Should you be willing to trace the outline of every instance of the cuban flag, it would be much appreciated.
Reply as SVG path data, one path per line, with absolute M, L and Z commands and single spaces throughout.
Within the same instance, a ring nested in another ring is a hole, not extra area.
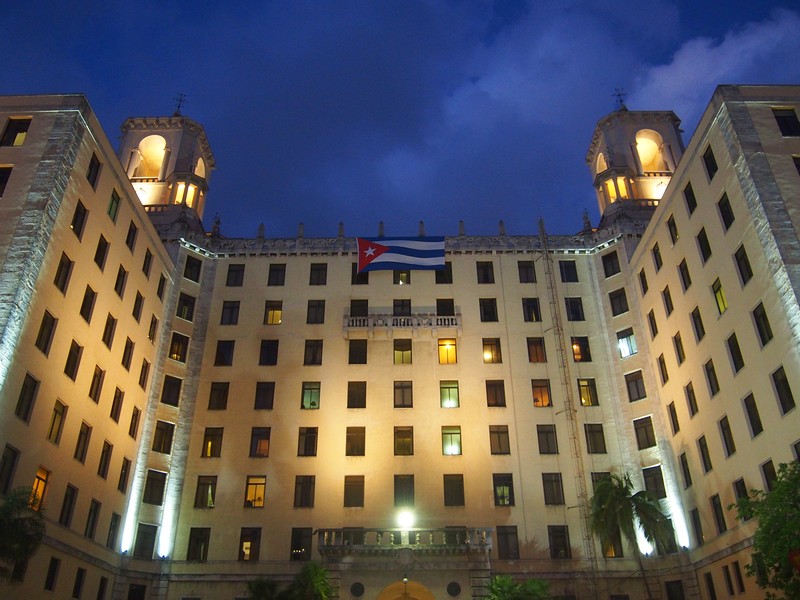
M 364 272 L 378 270 L 422 270 L 443 269 L 445 265 L 444 237 L 418 237 L 414 238 L 357 238 L 358 254 L 358 272 Z

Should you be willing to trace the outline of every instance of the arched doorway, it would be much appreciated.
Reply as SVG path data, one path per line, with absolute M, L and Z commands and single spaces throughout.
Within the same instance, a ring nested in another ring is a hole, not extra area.
M 424 585 L 410 579 L 405 583 L 401 580 L 392 583 L 385 587 L 378 595 L 376 600 L 435 600 L 435 596 Z

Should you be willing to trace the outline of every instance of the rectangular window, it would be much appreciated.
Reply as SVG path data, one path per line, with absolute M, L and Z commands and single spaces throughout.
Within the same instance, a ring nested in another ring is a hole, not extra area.
M 198 476 L 194 504 L 195 508 L 209 509 L 214 508 L 217 483 L 217 476 Z
M 697 206 L 697 202 L 695 194 L 692 187 L 691 183 L 687 183 L 687 184 L 683 191 L 684 198 L 689 215 L 692 215 L 695 210 Z
M 662 385 L 667 383 L 669 377 L 667 368 L 665 358 L 663 354 L 662 354 L 657 357 L 657 362 L 662 383 Z
M 534 337 L 532 338 L 527 338 L 528 358 L 530 363 L 545 363 L 547 360 L 546 355 L 545 342 L 543 337 Z
M 138 380 L 139 385 L 142 389 L 146 389 L 147 380 L 149 375 L 150 363 L 143 357 Z
M 208 410 L 226 410 L 230 384 L 229 382 L 212 382 L 210 388 L 208 406 Z
M 413 427 L 407 426 L 396 426 L 394 429 L 394 456 L 410 456 L 414 454 L 413 433 Z
M 231 366 L 233 362 L 235 344 L 235 340 L 218 340 L 216 348 L 214 366 Z
M 397 317 L 398 316 L 411 316 L 411 303 L 410 299 L 393 299 L 393 308 L 392 315 Z M 401 323 L 409 322 L 408 320 L 397 320 Z
M 326 285 L 327 281 L 327 263 L 312 263 L 310 266 L 309 285 Z
M 108 471 L 113 450 L 113 445 L 106 441 L 104 441 L 99 461 L 97 475 L 104 479 L 107 478 Z
M 705 334 L 705 330 L 701 314 L 699 310 L 699 307 L 695 307 L 691 313 L 691 319 L 694 333 L 695 337 L 698 342 L 704 338 Z
M 660 251 L 659 245 L 655 244 L 652 249 L 651 253 L 655 268 L 655 272 L 659 272 L 663 264 L 663 262 Z
M 709 360 L 709 361 L 705 363 L 704 368 L 710 396 L 713 397 L 720 391 L 720 387 L 713 362 L 713 360 Z
M 350 507 L 364 507 L 364 490 L 365 488 L 364 475 L 350 475 L 344 477 L 344 494 L 343 505 L 345 508 Z
M 673 301 L 671 295 L 671 293 L 668 286 L 662 290 L 662 299 L 664 304 L 665 312 L 667 316 L 671 315 L 674 309 Z
M 182 384 L 182 380 L 178 378 L 169 375 L 165 375 L 162 388 L 161 401 L 163 403 L 172 406 L 179 406 L 180 395 Z
M 647 280 L 646 273 L 642 268 L 639 273 L 639 279 L 642 297 L 646 294 L 649 288 Z
M 671 215 L 667 221 L 667 227 L 670 238 L 673 245 L 678 241 L 679 237 L 678 229 L 673 215 Z
M 713 180 L 714 176 L 718 170 L 718 166 L 714 156 L 714 154 L 712 149 L 710 145 L 703 153 L 703 161 L 705 168 L 709 181 Z
M 314 381 L 302 382 L 301 405 L 301 409 L 306 410 L 314 410 L 319 409 L 321 400 L 321 383 Z
M 777 476 L 773 461 L 770 459 L 761 465 L 761 469 L 763 478 L 765 485 L 765 491 L 772 491 L 774 485 L 777 478 Z
M 159 277 L 159 281 L 157 287 L 157 297 L 162 301 L 166 284 L 166 279 L 164 275 L 160 273 Z
M 189 343 L 189 338 L 186 336 L 173 331 L 168 357 L 171 359 L 185 364 L 187 356 Z
M 204 527 L 192 527 L 189 531 L 189 535 L 186 559 L 188 561 L 198 561 L 203 562 L 207 560 L 211 532 L 210 528 Z
M 278 359 L 279 340 L 273 339 L 269 339 L 265 340 L 261 340 L 259 356 L 259 365 L 264 366 L 272 366 L 277 365 Z
M 285 264 L 271 264 L 269 268 L 267 286 L 282 286 L 285 284 L 286 266 Z
M 304 457 L 317 456 L 318 427 L 300 427 L 298 431 L 298 445 L 297 456 Z
M 617 333 L 617 344 L 620 357 L 625 358 L 637 354 L 638 348 L 632 328 L 628 328 Z
M 726 341 L 726 342 L 734 373 L 738 373 L 745 365 L 743 356 L 735 332 Z
M 309 561 L 311 558 L 312 536 L 312 528 L 308 527 L 301 528 L 292 528 L 291 539 L 290 561 Z
M 794 109 L 790 108 L 784 109 L 774 108 L 772 111 L 780 132 L 783 137 L 795 137 L 800 136 L 800 123 Z
M 246 485 L 244 505 L 247 508 L 263 508 L 264 504 L 266 480 L 266 476 L 258 476 L 248 475 L 246 481 Z
M 511 453 L 508 426 L 504 425 L 489 425 L 489 432 L 491 454 L 496 455 L 506 455 Z
M 53 283 L 63 294 L 66 294 L 67 289 L 73 265 L 73 261 L 64 253 L 62 253 L 56 272 Z
M 234 325 L 238 324 L 240 301 L 224 301 L 222 308 L 220 322 L 221 325 Z
M 48 591 L 54 591 L 57 579 L 61 561 L 55 557 L 51 557 L 49 563 L 44 584 L 44 589 Z
M 531 379 L 533 405 L 536 407 L 548 407 L 552 406 L 550 391 L 549 379 Z
M 411 282 L 411 270 L 394 270 L 393 273 L 393 283 L 396 285 L 409 285 Z
M 684 488 L 687 489 L 692 486 L 692 479 L 687 456 L 685 452 L 680 455 L 679 460 L 680 466 L 683 478 Z
M 607 451 L 604 436 L 603 425 L 599 423 L 585 423 L 584 425 L 587 444 L 587 452 L 590 454 L 605 454 Z
M 579 282 L 577 270 L 576 261 L 572 260 L 559 260 L 559 267 L 561 282 Z
M 663 499 L 667 496 L 665 488 L 661 466 L 657 464 L 656 466 L 644 468 L 642 471 L 646 490 L 652 498 Z
M 692 285 L 692 281 L 686 260 L 684 258 L 679 264 L 678 269 L 683 291 L 685 291 Z
M 304 365 L 322 365 L 323 349 L 323 340 L 319 339 L 315 340 L 305 340 Z
M 680 331 L 673 336 L 673 344 L 676 356 L 676 360 L 679 365 L 685 361 L 686 357 L 680 333 Z
M 282 301 L 278 300 L 266 300 L 265 305 L 264 324 L 271 325 L 280 325 L 282 322 Z
M 656 440 L 651 416 L 646 416 L 633 421 L 637 442 L 638 449 L 642 450 L 656 446 Z
M 625 375 L 628 392 L 630 402 L 640 400 L 646 397 L 646 391 L 642 371 L 636 371 Z
M 435 284 L 453 284 L 452 265 L 450 261 L 446 261 L 443 269 L 439 269 L 435 270 Z
M 104 268 L 108 252 L 109 247 L 109 243 L 103 235 L 100 235 L 96 249 L 94 257 L 94 261 L 100 269 L 102 271 Z
M 786 414 L 796 406 L 792 391 L 788 379 L 787 375 L 783 366 L 780 366 L 771 376 L 774 389 L 782 414 Z
M 240 534 L 239 549 L 238 560 L 244 562 L 252 562 L 259 561 L 261 541 L 261 527 L 242 527 Z
M 187 255 L 184 270 L 183 277 L 191 281 L 199 282 L 202 268 L 202 261 L 195 257 Z
M 192 322 L 194 312 L 196 299 L 188 294 L 180 293 L 177 304 L 176 315 L 178 318 Z
M 544 496 L 544 501 L 545 505 L 564 505 L 564 496 L 562 478 L 561 473 L 542 473 L 542 481 Z
M 4 194 L 11 174 L 13 170 L 13 166 L 0 166 L 0 198 Z
M 591 378 L 579 378 L 577 381 L 580 400 L 582 406 L 599 406 L 599 401 L 596 386 L 595 379 Z
M 271 428 L 269 427 L 252 427 L 251 430 L 250 449 L 249 456 L 262 458 L 270 456 L 269 455 Z
M 609 293 L 609 298 L 612 314 L 614 316 L 626 313 L 629 309 L 626 293 L 624 287 Z
M 366 381 L 348 381 L 347 404 L 347 408 L 366 408 Z
M 692 526 L 696 541 L 698 546 L 702 546 L 704 543 L 704 538 L 702 526 L 702 523 L 698 509 L 695 508 L 690 510 L 690 518 Z
M 118 480 L 118 484 L 117 489 L 124 494 L 127 493 L 127 487 L 129 475 L 130 474 L 131 462 L 129 458 L 123 457 L 120 468 L 120 472 Z
M 481 322 L 494 322 L 498 321 L 497 304 L 495 298 L 479 298 L 479 309 Z
M 438 339 L 438 352 L 439 364 L 457 364 L 457 354 L 456 339 Z
M 226 277 L 226 287 L 241 287 L 243 284 L 245 269 L 245 264 L 229 264 Z
M 413 389 L 411 381 L 394 381 L 394 408 L 409 408 L 413 407 Z
M 518 267 L 519 283 L 536 283 L 536 276 L 534 264 L 534 261 L 526 260 L 520 260 L 518 263 Z
M 117 320 L 109 313 L 105 324 L 102 336 L 102 340 L 104 344 L 109 349 L 111 349 L 113 342 Z
M 119 529 L 121 521 L 121 516 L 116 513 L 112 513 L 109 524 L 106 542 L 106 547 L 115 551 Z M 98 591 L 98 596 L 100 595 Z
M 742 286 L 744 287 L 749 281 L 753 277 L 753 273 L 746 250 L 742 244 L 735 252 L 734 257 L 735 262 Z
M 347 427 L 346 432 L 346 456 L 365 456 L 365 427 Z
M 463 475 L 459 474 L 444 474 L 443 478 L 444 506 L 465 506 L 464 482 Z
M 723 194 L 717 204 L 719 212 L 725 231 L 729 229 L 735 220 L 735 217 L 727 194 Z
M 70 226 L 73 232 L 79 240 L 82 238 L 83 231 L 88 217 L 88 211 L 81 201 L 78 201 L 76 206 Z
M 558 454 L 558 450 L 557 437 L 555 425 L 551 424 L 537 424 L 537 434 L 539 453 L 542 454 Z
M 415 502 L 414 483 L 414 475 L 394 475 L 394 501 L 395 507 L 413 507 Z
M 695 393 L 692 382 L 689 382 L 684 388 L 685 396 L 687 401 L 687 405 L 690 416 L 694 416 L 699 411 Z
M 513 479 L 513 475 L 509 473 L 498 473 L 492 475 L 493 479 L 494 500 L 495 506 L 515 506 Z
M 174 424 L 164 421 L 158 420 L 154 431 L 152 449 L 155 452 L 165 454 L 170 454 L 174 435 Z
M 24 143 L 32 118 L 9 118 L 6 127 L 0 140 L 0 146 L 4 146 L 16 147 L 20 146 Z M 93 159 L 96 159 L 93 153 Z
M 621 270 L 618 255 L 616 251 L 613 251 L 602 256 L 602 261 L 605 277 L 607 278 L 619 273 Z
M 680 431 L 680 426 L 677 413 L 676 407 L 674 402 L 670 402 L 667 407 L 670 422 L 673 436 Z
M 483 362 L 486 364 L 497 364 L 502 363 L 502 359 L 500 343 L 500 338 L 483 338 L 482 344 L 483 346 Z
M 324 323 L 325 317 L 325 300 L 309 300 L 307 306 L 307 324 L 320 324 Z
M 571 337 L 571 344 L 575 362 L 591 362 L 591 356 L 588 337 L 582 337 Z
M 713 465 L 711 459 L 706 437 L 703 434 L 697 441 L 700 456 L 704 472 L 707 473 L 713 469 Z
M 203 444 L 201 448 L 201 457 L 205 458 L 221 456 L 221 450 L 224 432 L 224 428 L 220 427 L 206 427 L 204 433 Z
M 436 316 L 455 316 L 455 307 L 453 299 L 436 299 Z M 449 322 L 453 320 L 445 320 L 445 322 Z
M 440 381 L 440 406 L 443 408 L 455 408 L 459 407 L 459 390 L 458 381 L 450 380 L 446 380 L 444 381 Z
M 80 462 L 84 464 L 86 457 L 91 437 L 92 431 L 92 427 L 85 422 L 82 422 L 79 431 L 76 443 L 76 445 L 73 457 Z
M 582 302 L 582 298 L 578 297 L 566 297 L 565 300 L 566 315 L 568 321 L 584 321 L 585 317 Z
M 121 298 L 123 297 L 126 283 L 127 279 L 127 272 L 121 265 L 118 269 L 117 275 L 115 280 L 114 289 L 117 295 Z
M 84 295 L 80 308 L 79 313 L 87 323 L 90 323 L 97 294 L 90 286 L 87 286 Z
M 711 504 L 717 530 L 718 534 L 722 534 L 727 530 L 727 526 L 725 520 L 723 507 L 718 493 L 709 498 Z
M 541 322 L 541 317 L 539 298 L 522 298 L 522 302 L 523 318 L 525 322 Z
M 497 535 L 497 542 L 498 558 L 502 560 L 516 560 L 520 558 L 519 551 L 517 526 L 502 526 L 498 525 L 495 530 Z
M 275 387 L 275 382 L 271 381 L 260 381 L 256 383 L 256 387 L 254 403 L 254 409 L 259 410 L 272 410 L 274 401 Z
M 696 238 L 702 262 L 705 264 L 711 256 L 712 252 L 710 244 L 708 237 L 704 228 L 702 228 L 699 232 Z
M 504 383 L 504 380 L 488 380 L 485 382 L 486 388 L 487 406 L 494 407 L 502 407 L 506 406 Z
M 736 448 L 731 427 L 727 415 L 718 421 L 718 423 L 721 437 L 726 456 L 729 457 L 736 452 Z
M 351 285 L 367 285 L 369 282 L 369 272 L 359 272 L 357 263 L 352 263 L 351 267 Z
M 142 271 L 149 280 L 152 264 L 153 256 L 152 252 L 148 249 L 146 249 L 145 254 L 143 260 Z
M 55 445 L 59 444 L 68 408 L 60 400 L 56 400 L 54 406 L 50 421 L 47 435 L 47 439 Z
M 476 263 L 477 279 L 477 283 L 482 284 L 489 284 L 494 283 L 494 278 L 493 263 L 490 261 L 479 261 Z
M 460 426 L 443 426 L 441 430 L 442 444 L 442 454 L 447 456 L 460 455 L 462 454 L 461 440 L 461 430 Z
M 138 232 L 137 226 L 132 222 L 130 222 L 128 231 L 127 231 L 125 243 L 128 248 L 132 253 L 134 250 L 135 244 Z
M 412 339 L 395 339 L 393 342 L 393 364 L 412 364 Z
M 45 309 L 35 341 L 35 346 L 43 353 L 47 356 L 49 352 L 54 335 L 57 323 L 57 319 L 48 311 Z
M 550 555 L 552 559 L 567 559 L 571 558 L 571 549 L 569 541 L 568 526 L 548 526 L 548 536 L 550 551 Z
M 765 309 L 763 303 L 759 303 L 753 311 L 752 313 L 759 340 L 762 347 L 768 343 L 773 337 L 773 332 Z
M 147 472 L 142 499 L 143 503 L 161 506 L 163 502 L 164 491 L 166 483 L 166 479 L 167 473 L 150 469 Z

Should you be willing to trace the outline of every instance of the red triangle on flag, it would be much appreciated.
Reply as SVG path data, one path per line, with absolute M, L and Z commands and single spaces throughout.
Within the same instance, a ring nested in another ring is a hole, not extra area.
M 376 258 L 389 250 L 389 247 L 383 245 L 363 238 L 357 238 L 358 254 L 358 271 L 360 272 Z

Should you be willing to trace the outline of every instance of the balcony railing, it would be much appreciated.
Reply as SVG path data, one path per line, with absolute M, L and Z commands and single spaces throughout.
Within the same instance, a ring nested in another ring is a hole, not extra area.
M 492 547 L 492 528 L 444 528 L 442 529 L 319 529 L 318 534 L 318 546 L 321 554 L 372 554 L 395 551 L 401 548 L 410 548 L 416 551 L 446 554 L 489 553 Z
M 397 315 L 376 313 L 365 316 L 344 316 L 344 329 L 389 329 L 393 328 L 408 329 L 424 328 L 428 329 L 449 328 L 461 328 L 461 314 L 451 315 L 438 315 L 434 313 L 419 313 L 401 316 Z

